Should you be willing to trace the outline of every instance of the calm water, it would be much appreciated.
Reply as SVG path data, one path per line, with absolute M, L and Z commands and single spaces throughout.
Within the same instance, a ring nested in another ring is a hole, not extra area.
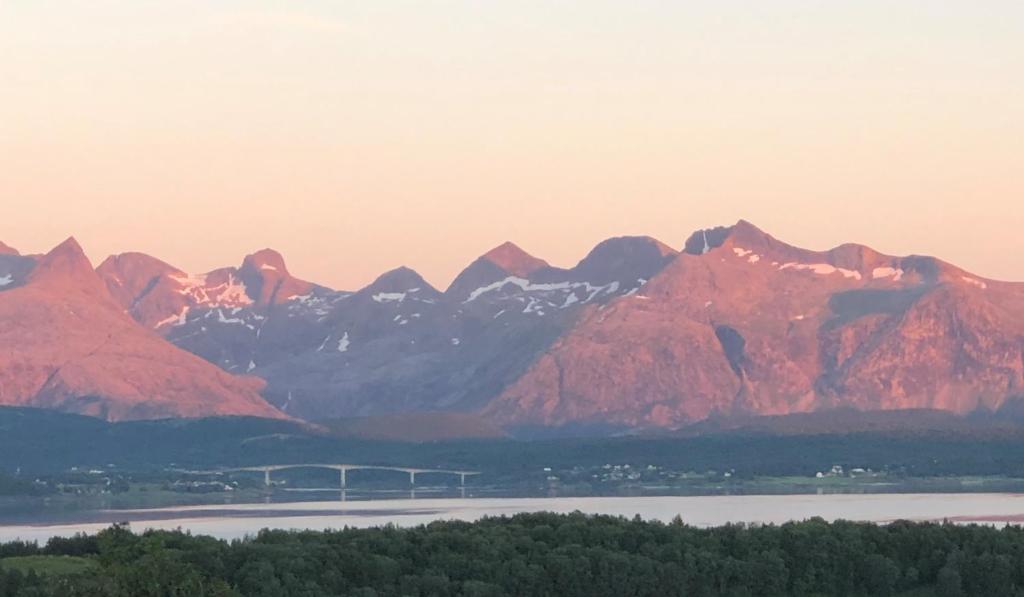
M 678 514 L 687 523 L 698 526 L 713 526 L 733 522 L 781 523 L 818 516 L 828 520 L 841 519 L 882 523 L 898 519 L 994 523 L 1024 523 L 1024 494 L 897 494 L 851 495 L 833 494 L 752 496 L 532 498 L 409 499 L 172 507 L 140 510 L 110 510 L 91 513 L 80 522 L 49 524 L 40 521 L 0 526 L 0 542 L 17 538 L 44 541 L 53 536 L 65 536 L 80 532 L 95 532 L 115 521 L 129 521 L 133 529 L 182 529 L 227 539 L 239 538 L 263 528 L 316 529 L 377 526 L 389 523 L 405 526 L 450 519 L 470 521 L 486 516 L 509 515 L 521 512 L 549 511 L 565 513 L 578 511 L 669 521 Z

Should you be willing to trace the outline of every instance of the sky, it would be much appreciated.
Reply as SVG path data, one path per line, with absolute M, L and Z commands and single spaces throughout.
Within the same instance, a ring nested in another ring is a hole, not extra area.
M 609 0 L 365 0 L 0 0 L 0 239 L 26 253 L 42 252 L 73 234 L 96 263 L 112 252 L 143 251 L 193 273 L 239 263 L 245 254 L 267 246 L 282 251 L 293 274 L 336 288 L 356 289 L 390 268 L 409 265 L 442 289 L 473 258 L 508 239 L 557 266 L 573 266 L 596 242 L 615 235 L 651 235 L 678 249 L 693 230 L 747 219 L 784 241 L 816 250 L 855 241 L 892 254 L 934 254 L 986 277 L 1024 281 L 1024 4 L 1017 0 L 772 0 L 613 1 Z

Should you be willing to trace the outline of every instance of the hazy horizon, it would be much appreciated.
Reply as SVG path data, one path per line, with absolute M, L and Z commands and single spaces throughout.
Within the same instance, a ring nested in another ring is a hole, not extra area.
M 785 242 L 816 250 L 856 241 L 888 254 L 932 254 L 984 277 L 1024 281 L 1024 41 L 1024 4 L 1013 2 L 965 3 L 783 0 L 771 3 L 697 1 L 680 5 L 649 0 L 636 2 L 393 3 L 305 2 L 68 2 L 0 0 L 0 198 L 0 240 L 26 253 L 43 252 L 73 234 L 97 264 L 110 253 L 140 250 L 194 273 L 239 263 L 246 253 L 269 246 L 283 253 L 294 275 L 338 288 L 358 289 L 386 270 L 405 264 L 441 288 L 478 255 L 508 239 L 555 266 L 573 266 L 597 241 L 620 235 L 650 235 L 678 249 L 693 230 L 747 219 Z

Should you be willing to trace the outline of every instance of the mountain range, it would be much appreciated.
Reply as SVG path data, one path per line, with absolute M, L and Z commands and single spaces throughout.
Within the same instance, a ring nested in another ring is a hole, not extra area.
M 136 321 L 123 310 L 73 239 L 69 239 L 43 256 L 23 256 L 12 250 L 0 255 L 0 404 L 44 408 L 95 416 L 113 420 L 226 415 L 244 415 L 278 418 L 285 416 L 259 396 L 264 384 L 260 379 L 234 376 L 190 353 L 174 346 Z
M 72 238 L 45 255 L 25 256 L 0 243 L 0 404 L 49 408 L 115 420 L 240 415 L 328 422 L 335 419 L 430 421 L 477 421 L 481 429 L 568 428 L 679 428 L 709 419 L 852 409 L 863 411 L 936 410 L 957 413 L 1014 411 L 1024 392 L 1024 284 L 988 280 L 933 257 L 884 255 L 864 246 L 847 244 L 822 253 L 789 246 L 743 220 L 734 225 L 697 231 L 678 250 L 649 237 L 619 237 L 602 242 L 573 268 L 559 269 L 507 242 L 475 260 L 445 290 L 435 289 L 413 270 L 399 267 L 357 291 L 336 290 L 291 276 L 281 255 L 268 248 L 244 257 L 240 265 L 195 275 L 141 252 L 110 256 L 94 270 Z

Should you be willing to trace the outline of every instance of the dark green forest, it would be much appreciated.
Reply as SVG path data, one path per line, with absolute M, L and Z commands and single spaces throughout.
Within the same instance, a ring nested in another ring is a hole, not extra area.
M 540 514 L 485 519 L 476 523 L 440 522 L 405 530 L 393 527 L 325 532 L 264 531 L 248 539 L 229 542 L 177 532 L 148 532 L 138 535 L 118 525 L 96 535 L 52 540 L 48 544 L 10 543 L 0 545 L 0 597 L 55 596 L 274 596 L 448 596 L 555 595 L 559 597 L 836 595 L 843 596 L 987 596 L 1024 595 L 1024 529 L 901 522 L 885 525 L 814 520 L 777 526 L 728 526 L 701 530 L 677 520 L 669 524 L 603 516 Z

